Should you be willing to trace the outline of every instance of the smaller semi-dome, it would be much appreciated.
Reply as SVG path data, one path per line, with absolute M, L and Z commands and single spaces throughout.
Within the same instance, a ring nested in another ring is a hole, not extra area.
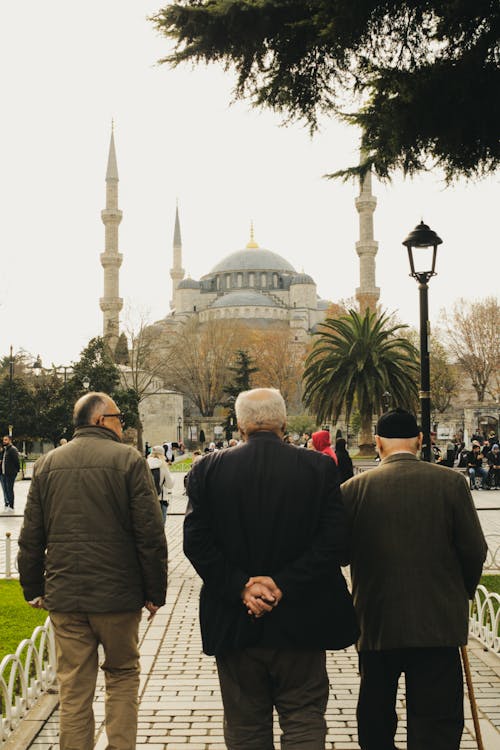
M 187 278 L 182 281 L 178 285 L 177 289 L 200 289 L 200 282 L 195 280 L 191 278 Z
M 315 283 L 311 276 L 305 273 L 301 273 L 293 276 L 290 282 L 290 285 L 301 284 L 310 284 L 315 285 Z
M 273 307 L 277 306 L 273 299 L 265 295 L 258 292 L 245 290 L 246 291 L 237 291 L 228 293 L 215 300 L 211 306 L 213 308 L 232 307 L 255 306 L 260 306 Z
M 330 307 L 331 303 L 329 300 L 323 299 L 319 299 L 317 303 L 317 309 L 320 310 L 326 310 Z

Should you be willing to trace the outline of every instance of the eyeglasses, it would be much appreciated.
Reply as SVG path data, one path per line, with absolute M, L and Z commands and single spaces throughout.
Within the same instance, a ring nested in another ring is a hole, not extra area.
M 100 416 L 107 418 L 117 418 L 119 419 L 122 426 L 126 425 L 125 424 L 125 416 L 124 414 L 119 412 L 120 413 L 107 414 L 103 414 Z

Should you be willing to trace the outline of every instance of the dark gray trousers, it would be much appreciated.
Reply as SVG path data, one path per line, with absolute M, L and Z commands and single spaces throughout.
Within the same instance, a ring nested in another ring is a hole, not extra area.
M 393 750 L 397 721 L 395 706 L 398 681 L 401 674 L 405 673 L 407 720 L 407 750 L 459 750 L 464 723 L 463 702 L 463 678 L 459 648 L 437 648 L 412 648 L 381 651 L 362 651 L 358 654 L 361 680 L 357 711 L 359 744 L 362 750 Z
M 273 750 L 273 708 L 276 708 L 282 733 L 280 746 L 284 750 L 324 750 L 326 733 L 325 714 L 329 690 L 329 685 L 326 667 L 326 655 L 324 651 L 293 651 L 258 648 L 239 650 L 216 657 L 224 709 L 224 735 L 228 750 Z

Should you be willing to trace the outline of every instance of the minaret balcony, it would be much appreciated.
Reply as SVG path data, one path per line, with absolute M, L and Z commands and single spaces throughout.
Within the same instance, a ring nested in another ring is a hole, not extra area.
M 111 312 L 120 311 L 123 307 L 123 298 L 117 297 L 104 297 L 100 299 L 100 309 L 104 312 Z
M 355 198 L 355 204 L 356 208 L 359 213 L 366 212 L 374 212 L 377 204 L 377 198 L 373 196 L 368 196 L 361 194 L 360 196 Z
M 123 260 L 123 255 L 119 253 L 114 253 L 110 251 L 106 251 L 100 254 L 100 261 L 103 268 L 110 268 L 114 267 L 118 269 L 121 265 Z
M 121 222 L 123 214 L 122 211 L 116 208 L 106 208 L 101 211 L 101 218 L 104 224 L 111 223 L 115 223 L 119 224 Z

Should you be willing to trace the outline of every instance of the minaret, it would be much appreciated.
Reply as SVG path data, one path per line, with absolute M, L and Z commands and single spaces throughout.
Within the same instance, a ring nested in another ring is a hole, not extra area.
M 185 271 L 182 267 L 182 244 L 180 226 L 178 204 L 176 206 L 175 222 L 173 242 L 173 266 L 170 270 L 170 274 L 172 281 L 172 298 L 170 302 L 170 308 L 175 310 L 177 306 L 176 301 L 177 296 L 176 291 L 179 284 L 183 279 L 185 275 Z
M 119 335 L 119 314 L 123 306 L 123 299 L 119 297 L 119 270 L 122 263 L 122 256 L 118 251 L 118 230 L 122 217 L 122 212 L 118 207 L 118 175 L 114 139 L 114 127 L 112 123 L 106 178 L 106 207 L 100 214 L 105 227 L 105 249 L 100 258 L 104 271 L 104 291 L 103 296 L 100 300 L 100 306 L 103 313 L 103 335 L 113 351 Z
M 362 315 L 368 307 L 375 313 L 381 290 L 375 284 L 375 259 L 378 249 L 378 242 L 374 240 L 373 215 L 378 200 L 372 195 L 372 176 L 369 170 L 360 182 L 360 194 L 355 200 L 356 208 L 359 214 L 360 240 L 356 243 L 356 251 L 360 260 L 360 286 L 356 290 L 356 298 Z

